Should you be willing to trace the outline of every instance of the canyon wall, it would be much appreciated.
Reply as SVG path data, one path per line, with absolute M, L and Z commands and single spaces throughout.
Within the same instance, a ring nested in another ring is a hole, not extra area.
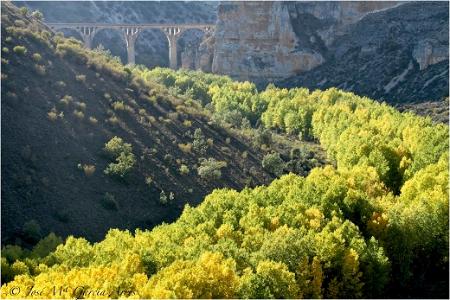
M 394 2 L 224 2 L 219 5 L 217 25 L 215 35 L 216 39 L 212 72 L 222 74 L 226 74 L 239 79 L 247 79 L 255 81 L 273 81 L 288 77 L 314 68 L 326 61 L 326 49 L 334 40 L 338 36 L 344 34 L 348 25 L 356 22 L 368 13 L 399 5 Z
M 448 95 L 448 2 L 383 2 L 379 1 L 361 2 L 333 2 L 316 1 L 312 2 L 224 2 L 219 5 L 218 11 L 212 67 L 212 72 L 231 76 L 236 79 L 254 81 L 261 87 L 271 82 L 288 87 L 301 86 L 324 89 L 333 86 L 390 102 L 403 102 L 439 99 Z

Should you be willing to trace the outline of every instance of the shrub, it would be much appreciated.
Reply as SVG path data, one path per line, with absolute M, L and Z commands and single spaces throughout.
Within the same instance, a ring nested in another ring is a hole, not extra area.
M 23 14 L 21 15 L 26 16 L 28 12 L 28 8 L 24 6 L 22 7 L 20 7 L 19 10 L 20 14 Z
M 118 204 L 116 200 L 114 195 L 110 193 L 106 192 L 102 198 L 101 204 L 105 209 L 112 210 L 118 210 Z
M 203 160 L 197 170 L 200 177 L 205 180 L 212 181 L 220 179 L 222 175 L 221 170 L 224 167 L 226 167 L 226 163 L 221 161 L 218 161 L 213 158 L 209 158 L 208 160 Z
M 56 111 L 53 110 L 47 113 L 47 115 L 49 120 L 52 121 L 56 121 L 58 117 L 58 115 Z
M 113 125 L 115 125 L 119 123 L 119 119 L 115 116 L 113 116 L 109 118 L 108 121 L 110 123 Z
M 34 257 L 43 258 L 52 252 L 56 249 L 58 245 L 62 244 L 63 242 L 62 238 L 56 235 L 52 232 L 47 236 L 39 241 L 33 248 L 32 252 L 31 253 L 31 257 Z
M 43 76 L 46 74 L 46 70 L 45 66 L 36 64 L 35 63 L 34 68 L 35 72 L 40 75 Z
M 124 143 L 122 139 L 118 137 L 113 137 L 109 142 L 105 144 L 104 150 L 111 156 L 115 158 L 116 162 L 114 163 L 110 163 L 104 171 L 105 174 L 108 175 L 118 176 L 123 178 L 131 171 L 135 164 L 136 160 L 134 154 L 131 152 L 132 150 L 131 144 Z
M 18 27 L 26 27 L 26 23 L 22 20 L 15 20 L 14 23 L 15 26 Z
M 187 127 L 191 127 L 192 125 L 192 121 L 188 120 L 184 120 L 183 123 L 184 126 Z
M 36 220 L 30 220 L 24 224 L 22 230 L 25 237 L 26 238 L 33 241 L 36 241 L 40 239 L 42 235 L 41 232 L 41 228 L 39 224 Z
M 2 50 L 3 53 L 9 53 L 9 49 L 7 47 L 3 47 Z
M 113 103 L 112 106 L 114 110 L 118 111 L 118 110 L 122 111 L 125 110 L 125 106 L 123 101 L 117 101 Z
M 270 130 L 259 127 L 256 131 L 254 135 L 254 140 L 255 146 L 259 147 L 263 145 L 270 145 L 272 142 L 272 134 L 270 131 Z
M 61 81 L 57 81 L 56 84 L 57 86 L 62 88 L 66 87 L 66 86 L 65 82 Z M 73 97 L 67 96 L 64 97 L 68 97 L 72 98 Z
M 38 11 L 40 10 L 36 10 L 32 12 L 31 15 L 33 17 L 37 19 L 42 21 L 44 18 L 42 12 Z
M 183 164 L 182 164 L 179 169 L 180 174 L 182 175 L 186 175 L 188 174 L 190 170 L 189 170 L 188 166 L 187 166 Z
M 84 75 L 76 75 L 76 81 L 83 82 L 83 84 L 86 80 L 86 76 Z
M 183 152 L 186 153 L 191 153 L 192 151 L 192 144 L 190 143 L 186 143 L 188 144 L 178 144 L 179 149 Z
M 65 95 L 61 100 L 60 98 L 60 103 L 62 103 L 67 106 L 68 105 L 73 101 L 73 97 L 69 96 L 70 95 Z
M 13 49 L 14 52 L 19 55 L 24 55 L 28 52 L 27 51 L 26 47 L 22 46 L 18 46 L 20 45 L 16 46 Z
M 202 155 L 205 154 L 208 148 L 208 145 L 203 134 L 202 130 L 199 128 L 197 128 L 194 132 L 194 140 L 193 138 L 192 146 L 193 150 Z
M 39 62 L 42 58 L 40 54 L 38 53 L 34 53 L 32 56 L 32 57 L 35 62 Z
M 132 148 L 131 144 L 127 143 L 124 142 L 122 138 L 115 136 L 105 144 L 104 151 L 108 153 L 111 157 L 115 158 L 119 156 L 122 153 L 131 153 L 132 149 Z
M 79 109 L 84 111 L 86 108 L 86 104 L 83 102 L 75 102 L 76 107 L 79 108 Z
M 90 116 L 92 117 L 89 117 L 89 122 L 94 125 L 95 125 L 99 122 L 98 121 L 95 117 Z
M 267 171 L 277 176 L 277 177 L 282 175 L 284 168 L 284 162 L 281 158 L 279 153 L 272 153 L 265 155 L 262 161 L 262 167 Z
M 95 165 L 90 165 L 82 164 L 84 165 L 78 164 L 78 168 L 83 170 L 84 174 L 88 177 L 92 176 L 95 172 L 96 168 Z
M 160 194 L 159 201 L 161 204 L 166 205 L 168 202 L 168 198 L 165 192 L 164 191 L 163 189 Z
M 80 120 L 82 120 L 84 117 L 84 113 L 82 111 L 74 110 L 73 112 L 74 116 Z
M 151 186 L 153 182 L 153 178 L 151 176 L 147 176 L 145 179 L 145 181 L 146 185 L 150 187 Z

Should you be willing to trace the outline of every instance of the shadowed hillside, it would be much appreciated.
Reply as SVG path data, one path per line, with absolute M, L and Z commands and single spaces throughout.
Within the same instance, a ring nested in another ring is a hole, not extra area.
M 11 241 L 12 237 L 27 239 L 23 224 L 37 221 L 43 234 L 53 231 L 61 235 L 81 234 L 90 239 L 98 239 L 110 228 L 150 228 L 159 223 L 172 220 L 177 216 L 186 202 L 196 204 L 215 187 L 228 187 L 238 189 L 270 182 L 275 177 L 262 168 L 261 160 L 270 147 L 264 151 L 254 147 L 253 139 L 235 134 L 210 121 L 210 116 L 185 96 L 177 96 L 156 82 L 139 80 L 107 53 L 89 52 L 83 49 L 77 41 L 54 36 L 40 23 L 7 3 L 2 3 L 2 191 L 2 241 Z M 116 136 L 130 144 L 134 160 L 128 161 L 132 167 L 124 174 L 108 175 L 103 172 L 116 160 L 104 150 L 105 144 Z M 273 147 L 283 146 L 283 143 L 274 142 Z M 199 176 L 199 167 L 204 174 Z

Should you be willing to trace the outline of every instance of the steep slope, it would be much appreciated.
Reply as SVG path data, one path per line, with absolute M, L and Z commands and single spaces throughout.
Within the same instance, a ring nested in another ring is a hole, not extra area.
M 274 176 L 262 169 L 261 162 L 264 152 L 251 146 L 251 141 L 235 135 L 216 125 L 186 97 L 173 95 L 162 85 L 142 82 L 130 75 L 129 71 L 112 58 L 100 53 L 86 51 L 75 41 L 54 37 L 37 21 L 23 14 L 7 2 L 2 2 L 2 216 L 2 242 L 25 237 L 23 232 L 24 224 L 32 220 L 38 221 L 43 234 L 53 231 L 64 236 L 69 234 L 82 235 L 94 240 L 100 238 L 110 228 L 150 228 L 159 223 L 172 220 L 177 216 L 186 202 L 196 204 L 215 187 L 229 187 L 237 189 L 269 182 Z M 104 152 L 105 143 L 115 136 L 122 138 L 125 143 L 130 143 L 137 162 L 125 179 L 107 176 L 104 171 L 114 160 Z M 205 180 L 196 174 L 203 158 L 212 158 L 222 162 L 220 179 Z M 166 206 L 160 202 L 162 190 L 170 201 L 171 193 L 175 199 Z M 200 129 L 200 150 L 195 150 L 195 129 Z
M 439 100 L 448 95 L 448 3 L 442 2 L 408 3 L 380 12 L 369 14 L 357 23 L 350 25 L 345 34 L 341 37 L 336 38 L 326 51 L 327 58 L 323 64 L 312 70 L 298 75 L 280 82 L 280 86 L 304 86 L 323 89 L 333 86 L 392 103 Z

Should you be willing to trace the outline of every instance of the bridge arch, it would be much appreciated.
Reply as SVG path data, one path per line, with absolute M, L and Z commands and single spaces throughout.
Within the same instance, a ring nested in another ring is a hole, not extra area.
M 168 67 L 170 66 L 169 57 L 169 43 L 167 38 L 165 34 L 161 29 L 157 28 L 143 28 L 140 33 L 136 41 L 135 47 L 136 51 L 136 63 L 146 65 L 151 68 L 157 66 Z
M 101 45 L 106 49 L 106 45 L 101 41 L 108 42 L 108 49 L 112 55 L 120 58 L 123 63 L 127 63 L 127 50 L 126 43 L 122 35 L 121 31 L 114 28 L 99 28 L 95 33 L 92 39 L 91 46 L 93 49 Z
M 183 30 L 178 39 L 177 44 L 178 53 L 177 54 L 177 60 L 180 66 L 187 68 L 192 69 L 196 68 L 196 63 L 195 59 L 191 59 L 197 57 L 197 50 L 204 39 L 208 34 L 208 31 L 201 28 L 190 28 Z

